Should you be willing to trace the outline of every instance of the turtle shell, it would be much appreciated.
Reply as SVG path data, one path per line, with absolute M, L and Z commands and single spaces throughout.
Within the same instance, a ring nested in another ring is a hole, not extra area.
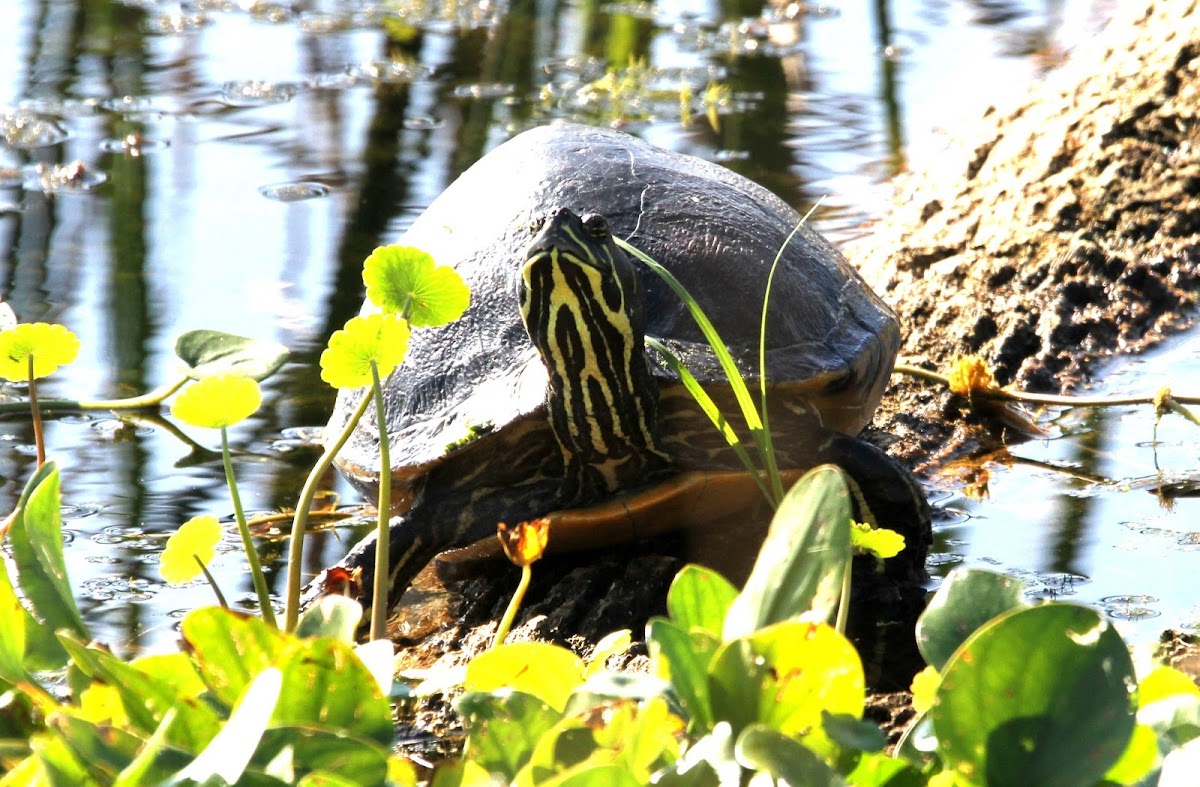
M 461 320 L 438 329 L 414 329 L 406 362 L 384 385 L 394 480 L 419 476 L 469 439 L 490 440 L 543 411 L 548 376 L 520 318 L 518 286 L 526 248 L 542 218 L 557 208 L 605 216 L 613 231 L 672 271 L 706 311 L 747 378 L 757 379 L 761 308 L 772 263 L 802 217 L 767 190 L 717 164 L 661 149 L 618 131 L 568 124 L 554 124 L 524 132 L 489 153 L 446 188 L 397 243 L 424 249 L 440 265 L 454 266 L 471 289 L 471 305 Z M 829 242 L 802 225 L 783 251 L 772 286 L 766 341 L 767 376 L 773 388 L 804 399 L 830 428 L 854 435 L 866 424 L 879 402 L 900 342 L 896 317 Z M 646 333 L 668 344 L 703 382 L 723 378 L 712 353 L 682 302 L 652 271 L 637 263 L 644 299 Z M 378 466 L 378 436 L 371 418 L 365 418 L 338 457 L 350 478 L 368 479 Z M 364 392 L 343 390 L 326 434 L 332 440 Z M 664 395 L 678 380 L 664 364 L 653 369 Z

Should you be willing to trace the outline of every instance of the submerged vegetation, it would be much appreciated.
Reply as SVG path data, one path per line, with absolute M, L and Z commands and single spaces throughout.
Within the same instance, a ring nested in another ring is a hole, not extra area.
M 543 643 L 505 643 L 502 624 L 494 646 L 458 673 L 430 673 L 393 679 L 393 649 L 373 617 L 367 644 L 354 645 L 362 607 L 343 597 L 326 596 L 301 615 L 290 571 L 283 628 L 276 628 L 270 597 L 260 596 L 261 618 L 218 607 L 193 610 L 182 620 L 180 652 L 122 660 L 92 638 L 75 602 L 63 558 L 58 467 L 51 459 L 35 471 L 8 522 L 14 573 L 0 569 L 0 784 L 412 784 L 427 778 L 437 785 L 503 783 L 716 785 L 742 783 L 755 776 L 798 785 L 1164 784 L 1191 756 L 1200 735 L 1200 692 L 1186 675 L 1166 667 L 1147 667 L 1139 677 L 1124 641 L 1098 611 L 1072 603 L 1029 604 L 1018 581 L 986 571 L 956 571 L 944 582 L 917 624 L 917 642 L 929 667 L 914 680 L 914 702 L 922 716 L 891 754 L 879 729 L 864 719 L 864 670 L 857 651 L 831 621 L 842 617 L 849 559 L 856 545 L 884 557 L 902 546 L 882 532 L 851 525 L 851 491 L 841 469 L 818 466 L 776 500 L 776 514 L 753 571 L 741 591 L 710 569 L 687 565 L 677 576 L 667 598 L 668 615 L 648 623 L 649 672 L 608 671 L 605 662 L 630 646 L 630 632 L 616 632 L 584 660 L 569 650 Z M 378 249 L 364 277 L 381 314 L 355 318 L 333 337 L 321 363 L 331 385 L 372 386 L 359 415 L 377 400 L 380 378 L 402 363 L 406 331 L 456 319 L 469 297 L 455 276 L 412 249 Z M 226 430 L 259 407 L 258 380 L 280 366 L 279 353 L 235 337 L 206 333 L 183 337 L 178 346 L 195 379 L 176 399 L 171 413 L 194 426 L 218 429 L 238 528 L 259 591 L 261 572 L 238 499 Z M 451 686 L 467 738 L 462 755 L 425 774 L 394 750 L 391 705 Z M 178 582 L 203 572 L 222 528 L 212 517 L 197 517 L 180 528 L 161 557 L 164 576 Z M 504 547 L 527 579 L 548 535 L 536 524 L 514 528 Z M 24 362 L 58 351 L 46 337 L 28 344 Z M 305 502 L 293 524 L 293 570 L 298 568 Z M 743 390 L 752 435 L 766 419 Z M 386 610 L 386 587 L 376 587 L 373 610 Z

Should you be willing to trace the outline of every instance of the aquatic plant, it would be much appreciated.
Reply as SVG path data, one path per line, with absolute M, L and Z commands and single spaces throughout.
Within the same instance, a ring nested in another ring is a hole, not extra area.
M 170 409 L 173 416 L 193 426 L 219 430 L 221 435 L 222 462 L 238 528 L 263 619 L 269 626 L 275 627 L 275 617 L 269 590 L 240 499 L 230 453 L 227 428 L 241 422 L 257 411 L 261 403 L 261 393 L 258 383 L 251 378 L 238 374 L 223 373 L 205 377 L 183 391 Z
M 322 379 L 337 389 L 370 387 L 338 436 L 327 442 L 325 450 L 310 474 L 299 499 L 292 527 L 285 606 L 285 627 L 291 632 L 298 621 L 303 545 L 309 508 L 320 480 L 369 407 L 374 402 L 380 454 L 380 479 L 390 478 L 390 457 L 381 381 L 403 362 L 407 349 L 410 327 L 432 327 L 456 321 L 470 304 L 469 290 L 454 270 L 435 265 L 431 255 L 411 247 L 389 246 L 377 248 L 364 262 L 363 279 L 369 300 L 381 313 L 352 318 L 343 329 L 334 333 L 321 357 Z M 390 483 L 379 483 L 375 568 L 371 610 L 370 639 L 384 639 L 389 588 L 389 541 Z

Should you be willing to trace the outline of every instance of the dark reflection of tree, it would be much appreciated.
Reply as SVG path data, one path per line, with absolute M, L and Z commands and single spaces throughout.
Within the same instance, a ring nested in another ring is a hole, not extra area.
M 147 193 L 147 158 L 129 153 L 110 153 L 104 167 L 109 175 L 109 236 L 106 317 L 108 321 L 109 344 L 118 390 L 146 391 L 154 375 L 146 366 L 158 329 L 150 307 L 147 286 L 146 204 L 153 197 Z M 145 12 L 112 0 L 92 0 L 84 8 L 83 24 L 92 46 L 101 53 L 110 96 L 143 95 L 145 88 L 146 43 L 142 34 L 145 24 Z M 112 474 L 125 498 L 127 525 L 137 527 L 148 520 L 149 491 L 145 484 L 150 456 L 144 440 L 134 439 L 113 445 Z M 155 567 L 138 560 L 141 555 L 125 549 L 116 549 L 113 554 L 120 562 L 110 567 L 112 575 L 159 582 Z M 118 605 L 123 642 L 135 642 L 141 628 L 144 609 L 139 603 Z M 144 122 L 133 118 L 105 115 L 108 139 L 143 136 L 146 130 Z
M 1079 571 L 1078 564 L 1081 543 L 1093 517 L 1096 497 L 1092 496 L 1063 494 L 1058 497 L 1058 515 L 1051 523 L 1051 564 L 1048 571 L 1067 573 L 1087 573 Z M 1093 408 L 1086 417 L 1082 428 L 1072 444 L 1074 455 L 1068 460 L 1079 470 L 1081 475 L 1099 477 L 1103 474 L 1102 460 L 1105 438 L 1109 428 L 1110 415 L 1105 408 Z M 1080 487 L 1087 486 L 1089 482 L 1084 480 L 1073 482 Z
M 583 50 L 584 54 L 600 59 L 610 68 L 620 69 L 647 58 L 653 38 L 653 28 L 650 21 L 637 15 L 610 12 L 611 4 L 602 0 L 587 0 L 580 6 L 583 28 Z
M 874 0 L 874 16 L 878 59 L 880 68 L 880 100 L 883 106 L 886 123 L 886 132 L 890 165 L 888 174 L 897 175 L 904 169 L 904 146 L 902 112 L 897 81 L 897 65 L 895 57 L 891 55 L 891 49 L 894 45 L 889 0 Z
M 357 185 L 357 197 L 345 220 L 337 253 L 337 264 L 325 313 L 327 322 L 320 334 L 322 342 L 358 311 L 363 298 L 362 263 L 372 250 L 385 242 L 388 227 L 400 214 L 410 189 L 410 173 L 400 157 L 402 134 L 410 100 L 411 86 L 406 83 L 381 82 L 375 87 L 372 117 L 366 128 L 361 163 L 362 178 Z M 422 36 L 402 42 L 387 41 L 384 57 L 414 57 L 420 51 Z
M 514 0 L 498 23 L 492 29 L 471 31 L 457 39 L 452 62 L 448 65 L 454 78 L 443 84 L 443 101 L 460 105 L 461 110 L 450 168 L 443 183 L 447 185 L 487 152 L 496 117 L 496 107 L 503 97 L 453 97 L 454 88 L 473 84 L 506 86 L 516 100 L 509 105 L 517 122 L 528 117 L 528 107 L 520 100 L 534 92 L 538 25 L 536 0 Z

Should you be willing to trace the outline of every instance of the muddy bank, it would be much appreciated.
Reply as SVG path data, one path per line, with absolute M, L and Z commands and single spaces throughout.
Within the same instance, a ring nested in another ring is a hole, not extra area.
M 1014 109 L 992 109 L 932 171 L 912 174 L 899 184 L 896 207 L 850 255 L 902 319 L 906 335 L 904 360 L 938 369 L 961 353 L 980 353 L 992 364 L 1000 382 L 1043 391 L 1069 390 L 1097 361 L 1113 353 L 1138 351 L 1194 319 L 1200 269 L 1200 0 L 1150 3 L 1136 13 L 1124 6 L 1106 32 L 1041 84 L 1027 102 Z M 665 590 L 681 562 L 679 539 L 539 563 L 515 636 L 566 643 L 585 654 L 598 637 L 618 627 L 640 632 L 648 615 L 663 613 Z M 410 594 L 411 607 L 394 623 L 409 666 L 461 662 L 485 647 L 517 577 L 514 569 L 495 567 L 445 577 L 453 592 L 425 589 Z M 945 391 L 898 377 L 869 435 L 916 469 L 931 469 L 945 459 L 997 441 L 1003 428 L 971 412 Z M 909 643 L 862 648 L 878 689 L 888 685 L 870 654 L 883 653 L 892 665 L 911 655 L 912 623 L 897 616 L 882 626 Z M 636 666 L 645 654 L 635 648 L 626 661 Z M 880 622 L 862 617 L 863 631 Z
M 977 352 L 993 366 L 998 382 L 1041 392 L 1068 392 L 1106 355 L 1139 351 L 1195 319 L 1200 269 L 1200 9 L 1193 0 L 1122 4 L 1102 35 L 1077 51 L 1065 66 L 1049 75 L 1023 104 L 1009 109 L 993 108 L 942 157 L 936 170 L 909 175 L 898 184 L 894 210 L 848 254 L 899 315 L 905 336 L 901 360 L 940 370 L 955 356 Z M 930 469 L 945 459 L 994 442 L 999 428 L 967 413 L 955 396 L 898 377 L 874 423 L 894 453 L 912 466 Z

